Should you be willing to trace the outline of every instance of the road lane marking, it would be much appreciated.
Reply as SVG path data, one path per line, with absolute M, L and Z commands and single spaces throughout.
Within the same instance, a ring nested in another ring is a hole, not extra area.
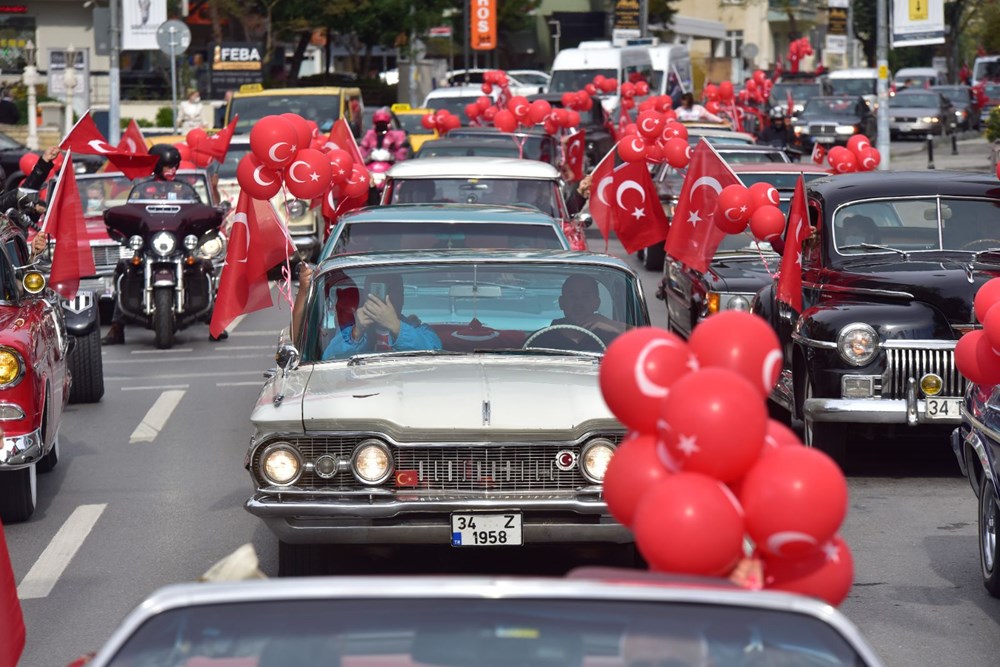
M 160 432 L 186 392 L 182 390 L 169 390 L 163 392 L 146 414 L 142 421 L 133 432 L 130 438 L 130 443 L 145 442 L 152 442 Z
M 232 382 L 220 382 L 216 383 L 216 387 L 233 387 L 250 386 L 263 387 L 265 380 L 262 379 L 261 381 L 254 381 Z
M 164 374 L 156 375 L 128 376 L 105 376 L 104 381 L 122 381 L 126 382 L 138 380 L 160 380 L 181 379 L 211 377 L 215 378 L 220 377 L 236 376 L 257 375 L 263 377 L 263 369 L 251 371 L 227 371 L 195 373 Z
M 177 389 L 189 389 L 189 384 L 177 384 L 175 385 L 158 385 L 146 386 L 120 387 L 121 391 L 157 390 L 164 391 L 162 390 Z
M 142 355 L 151 354 L 156 355 L 174 353 L 188 353 L 193 352 L 193 348 L 173 348 L 169 349 L 136 350 L 132 350 L 129 354 L 138 355 Z
M 260 359 L 262 355 L 246 354 L 229 355 L 219 354 L 202 356 L 189 356 L 184 358 L 183 361 L 226 361 L 242 359 Z M 147 364 L 160 363 L 177 364 L 180 360 L 176 358 L 143 358 L 139 359 L 103 359 L 104 366 L 111 364 Z
M 236 317 L 226 328 L 227 332 L 231 335 L 234 330 L 241 324 L 246 317 L 245 313 Z
M 18 586 L 18 597 L 22 600 L 44 598 L 48 596 L 56 583 L 82 545 L 106 507 L 107 503 L 78 506 L 63 524 Z
M 248 331 L 230 332 L 230 337 L 258 337 L 267 336 L 276 338 L 280 335 L 280 331 L 270 330 L 257 330 L 253 331 Z

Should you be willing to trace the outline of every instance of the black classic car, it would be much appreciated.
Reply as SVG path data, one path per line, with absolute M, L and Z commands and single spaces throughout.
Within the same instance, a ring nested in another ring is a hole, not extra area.
M 804 421 L 805 441 L 844 461 L 848 442 L 857 447 L 862 441 L 848 437 L 916 426 L 931 436 L 934 428 L 958 425 L 960 405 L 966 384 L 954 364 L 954 347 L 960 336 L 978 327 L 973 312 L 973 296 L 982 283 L 1000 274 L 1000 237 L 997 222 L 1000 211 L 1000 189 L 994 176 L 928 171 L 869 174 L 846 174 L 814 181 L 807 188 L 810 221 L 815 230 L 801 250 L 801 312 L 777 300 L 775 284 L 758 293 L 751 308 L 772 323 L 783 345 L 784 369 L 771 399 Z
M 668 256 L 656 296 L 665 302 L 668 314 L 668 329 L 687 339 L 700 319 L 723 310 L 749 310 L 751 301 L 757 292 L 772 282 L 772 277 L 780 265 L 780 256 L 772 250 L 769 243 L 758 243 L 748 230 L 741 234 L 727 235 L 720 244 L 706 274 L 686 266 Z M 811 164 L 779 164 L 733 164 L 732 169 L 747 188 L 762 181 L 773 185 L 778 191 L 780 208 L 786 213 L 798 177 L 801 172 L 807 182 L 827 176 L 829 172 L 820 166 Z
M 793 131 L 807 152 L 815 142 L 828 147 L 835 145 L 845 145 L 850 137 L 855 134 L 862 134 L 875 144 L 877 120 L 872 109 L 863 96 L 855 95 L 816 97 L 809 99 L 793 123 Z
M 986 387 L 971 385 L 967 391 L 962 413 L 962 424 L 952 432 L 952 446 L 962 472 L 968 479 L 978 499 L 978 546 L 983 584 L 992 596 L 1000 598 L 1000 543 L 997 539 L 997 532 L 1000 527 L 1000 445 L 1000 386 Z

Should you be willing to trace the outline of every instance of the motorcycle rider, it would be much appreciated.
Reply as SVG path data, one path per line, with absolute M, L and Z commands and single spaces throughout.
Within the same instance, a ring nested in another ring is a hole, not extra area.
M 171 193 L 179 195 L 188 191 L 191 187 L 175 180 L 177 171 L 182 159 L 180 152 L 175 146 L 168 144 L 156 144 L 149 149 L 149 153 L 158 157 L 152 176 L 135 184 L 132 189 L 138 188 L 144 197 L 152 199 L 169 199 Z M 120 308 L 118 294 L 114 292 L 114 313 L 109 331 L 102 339 L 102 345 L 124 344 L 124 314 Z M 228 338 L 228 333 L 224 330 L 217 339 L 210 334 L 209 339 L 214 342 Z
M 786 123 L 784 114 L 781 109 L 775 109 L 771 112 L 769 126 L 762 131 L 758 139 L 758 143 L 783 148 L 787 148 L 795 144 L 795 136 L 791 129 Z
M 383 107 L 377 110 L 373 116 L 374 128 L 367 130 L 359 146 L 362 156 L 367 162 L 372 151 L 380 148 L 384 148 L 390 151 L 397 162 L 404 160 L 408 157 L 409 151 L 408 138 L 405 131 L 391 129 L 392 116 L 388 108 Z

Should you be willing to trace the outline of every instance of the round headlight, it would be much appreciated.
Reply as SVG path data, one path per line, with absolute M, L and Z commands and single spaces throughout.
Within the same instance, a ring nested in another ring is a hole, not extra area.
M 29 271 L 22 277 L 22 284 L 25 290 L 30 294 L 38 294 L 45 288 L 46 282 L 44 275 L 37 271 Z
M 0 350 L 0 386 L 4 387 L 8 387 L 14 384 L 22 377 L 23 365 L 21 357 L 18 353 L 10 349 L 5 348 Z
M 295 199 L 286 202 L 286 211 L 289 219 L 298 219 L 305 215 L 308 209 L 307 203 L 299 199 Z
M 129 248 L 134 251 L 140 250 L 143 246 L 144 241 L 142 236 L 138 235 L 134 235 L 129 238 L 128 243 Z
M 603 438 L 598 438 L 585 443 L 580 456 L 580 469 L 585 478 L 594 483 L 602 483 L 608 466 L 615 451 L 615 446 L 611 441 Z
M 734 310 L 746 312 L 749 312 L 750 308 L 750 302 L 746 297 L 737 295 L 733 297 L 727 302 L 727 310 Z
M 389 478 L 393 469 L 393 462 L 390 450 L 386 444 L 378 440 L 365 440 L 354 451 L 351 462 L 352 471 L 357 479 L 363 484 L 372 485 L 380 484 Z
M 208 259 L 212 259 L 221 255 L 225 249 L 225 245 L 221 237 L 216 235 L 217 236 L 213 236 L 203 243 L 199 249 L 199 254 Z
M 150 243 L 154 253 L 162 257 L 168 256 L 174 252 L 176 248 L 176 239 L 174 235 L 168 232 L 162 231 L 153 235 Z
M 189 234 L 184 237 L 183 241 L 184 247 L 188 250 L 192 250 L 198 247 L 198 239 L 196 235 Z
M 863 366 L 870 362 L 878 352 L 879 346 L 879 339 L 877 334 L 871 326 L 863 323 L 852 323 L 841 329 L 837 342 L 839 354 L 844 361 L 855 366 Z
M 263 477 L 270 483 L 277 486 L 286 486 L 295 482 L 301 473 L 302 463 L 300 454 L 290 443 L 280 442 L 268 446 L 263 453 L 260 460 L 260 467 Z

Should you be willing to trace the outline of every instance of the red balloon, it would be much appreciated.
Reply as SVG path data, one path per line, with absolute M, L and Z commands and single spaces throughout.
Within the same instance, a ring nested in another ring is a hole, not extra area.
M 655 142 L 647 144 L 645 150 L 645 158 L 648 162 L 655 163 L 663 162 L 665 158 L 662 143 L 658 140 Z
M 777 207 L 780 202 L 780 195 L 778 191 L 772 184 L 764 182 L 758 182 L 749 187 L 751 198 L 751 205 L 755 211 L 762 206 L 771 205 Z
M 763 452 L 763 456 L 774 449 L 789 446 L 802 446 L 802 442 L 794 431 L 783 423 L 773 419 L 768 419 L 767 430 L 765 437 L 765 446 Z
M 755 209 L 750 220 L 750 226 L 751 232 L 756 239 L 769 243 L 781 238 L 786 224 L 785 216 L 777 206 L 768 204 Z
M 421 118 L 421 124 L 425 129 L 432 130 L 436 129 L 436 119 L 434 113 L 426 113 Z
M 494 121 L 495 117 L 499 110 L 496 106 L 489 106 L 482 111 L 482 116 L 486 121 L 490 122 Z
M 575 102 L 575 93 L 568 91 L 563 93 L 560 99 L 561 103 L 563 107 L 568 108 Z
M 954 354 L 956 366 L 959 372 L 972 383 L 983 385 L 990 385 L 989 376 L 979 369 L 978 350 L 981 340 L 985 338 L 985 332 L 980 330 L 970 332 L 964 335 L 957 341 Z
M 661 136 L 663 124 L 662 115 L 658 112 L 654 110 L 649 110 L 639 113 L 636 124 L 640 134 L 646 139 L 651 141 L 655 140 Z
M 530 104 L 529 117 L 533 124 L 542 123 L 552 110 L 551 104 L 545 100 L 535 100 Z
M 577 127 L 580 123 L 580 114 L 575 110 L 570 109 L 567 113 L 567 119 L 565 127 L 570 128 Z
M 993 278 L 983 284 L 977 291 L 974 297 L 974 313 L 978 322 L 984 322 L 987 314 L 996 303 L 1000 302 L 1000 278 Z
M 481 111 L 479 106 L 474 102 L 466 104 L 464 110 L 466 115 L 470 120 L 474 120 L 478 118 Z
M 632 98 L 636 95 L 635 86 L 632 82 L 625 81 L 627 82 L 622 83 L 620 89 L 620 93 L 623 98 Z
M 517 127 L 517 120 L 514 114 L 510 111 L 506 109 L 501 109 L 495 113 L 493 121 L 495 127 L 502 132 L 513 132 Z
M 173 145 L 177 148 L 181 155 L 182 160 L 186 160 L 190 161 L 192 152 L 190 147 L 184 142 L 179 142 Z
M 846 479 L 838 466 L 828 455 L 817 449 L 809 447 L 779 447 L 766 452 L 750 469 L 743 479 L 740 498 L 745 514 L 747 532 L 759 549 L 768 554 L 781 557 L 793 557 L 813 552 L 835 535 L 846 516 L 848 505 L 848 492 Z
M 635 102 L 633 98 L 622 98 L 621 102 L 622 108 L 626 110 L 632 110 L 635 106 Z
M 679 169 L 686 167 L 689 163 L 691 158 L 691 148 L 686 139 L 676 137 L 670 139 L 665 142 L 663 151 L 665 160 L 673 167 Z
M 295 128 L 287 119 L 274 115 L 262 117 L 253 127 L 250 132 L 250 145 L 253 153 L 261 163 L 271 169 L 277 170 L 291 163 L 294 158 L 297 147 L 297 133 Z
M 617 151 L 622 160 L 626 162 L 638 162 L 645 159 L 645 154 L 646 144 L 640 136 L 636 135 L 630 135 L 627 137 L 623 137 L 617 146 Z
M 550 135 L 554 135 L 558 133 L 560 129 L 556 116 L 552 115 L 546 118 L 543 124 L 543 127 L 546 133 Z
M 650 91 L 648 82 L 641 80 L 636 82 L 635 86 L 636 96 L 644 96 L 648 95 Z
M 297 138 L 297 145 L 300 149 L 309 147 L 312 139 L 312 129 L 309 124 L 301 115 L 294 113 L 284 113 L 279 116 L 289 121 L 296 130 Z
M 475 103 L 479 107 L 480 111 L 484 111 L 488 107 L 492 106 L 493 103 L 490 97 L 484 95 L 477 98 Z
M 697 325 L 690 336 L 689 345 L 697 358 L 701 368 L 726 368 L 739 374 L 754 386 L 761 398 L 766 399 L 776 384 L 782 368 L 782 355 L 780 343 L 773 329 L 764 318 L 746 312 L 728 310 L 711 315 Z
M 686 471 L 703 473 L 725 482 L 734 481 L 743 476 L 759 457 L 764 441 L 768 417 L 765 402 L 761 400 L 757 386 L 736 372 L 725 368 L 706 368 L 683 376 L 671 385 L 669 393 L 662 403 L 661 417 L 670 428 L 665 429 L 660 447 L 666 450 L 663 455 Z M 740 424 L 738 429 L 733 429 L 733 424 Z
M 721 82 L 719 85 L 719 97 L 722 102 L 732 102 L 734 98 L 734 88 L 732 82 L 727 80 Z
M 759 85 L 764 85 L 767 79 L 766 74 L 763 70 L 755 70 L 752 76 L 754 81 Z
M 640 327 L 619 336 L 609 345 L 599 368 L 599 382 L 605 402 L 618 419 L 629 428 L 644 434 L 655 434 L 662 400 L 667 396 L 673 383 L 697 366 L 695 359 L 684 341 L 670 332 L 652 327 Z
M 984 330 L 967 333 L 963 338 L 974 333 L 983 334 L 976 337 L 976 361 L 979 372 L 984 381 L 979 383 L 989 385 L 1000 384 L 1000 353 L 993 346 L 988 336 Z
M 850 151 L 860 158 L 861 152 L 866 148 L 870 148 L 871 144 L 869 140 L 866 136 L 859 134 L 853 134 L 848 140 L 846 146 Z
M 460 127 L 462 123 L 459 117 L 453 114 L 449 114 L 444 120 L 443 133 L 447 134 L 450 131 L 456 129 Z
M 689 137 L 687 127 L 675 120 L 671 120 L 664 123 L 661 135 L 664 139 L 679 138 L 687 141 Z
M 715 224 L 724 231 L 731 234 L 738 234 L 743 232 L 746 228 L 751 215 L 751 201 L 748 189 L 741 184 L 731 184 L 722 189 L 718 198 L 718 211 L 723 214 L 713 216 Z
M 203 151 L 198 148 L 192 149 L 191 159 L 197 167 L 205 168 L 209 165 L 213 158 L 211 154 Z
M 513 113 L 516 119 L 521 120 L 528 117 L 530 110 L 530 104 L 526 98 L 522 96 L 515 96 L 510 99 L 507 105 L 507 109 Z
M 684 574 L 719 576 L 729 573 L 743 554 L 744 523 L 738 501 L 724 485 L 707 476 L 689 472 L 682 472 L 668 476 L 647 491 L 640 501 L 634 515 L 633 528 L 638 549 L 653 570 Z
M 19 170 L 25 175 L 30 174 L 41 157 L 37 153 L 27 152 L 19 158 Z
M 569 120 L 569 110 L 564 108 L 555 108 L 551 115 L 558 127 L 567 127 Z
M 745 87 L 747 92 L 753 94 L 757 89 L 757 83 L 752 79 L 746 82 Z
M 837 146 L 830 149 L 827 155 L 828 162 L 836 173 L 849 173 L 857 171 L 857 158 L 852 152 L 845 147 L 841 146 Z
M 255 199 L 268 200 L 281 190 L 281 175 L 260 162 L 253 153 L 248 153 L 241 158 L 237 167 L 237 180 L 242 190 Z
M 481 86 L 482 92 L 488 95 L 492 93 L 493 89 L 493 84 L 488 82 L 484 82 Z
M 1000 309 L 995 306 L 987 312 L 987 316 L 983 321 L 983 329 L 990 344 L 995 349 L 1000 349 Z
M 590 111 L 593 107 L 593 98 L 586 94 L 582 99 L 580 107 L 581 111 Z
M 366 171 L 361 165 L 353 164 L 351 175 L 347 181 L 342 187 L 344 196 L 351 198 L 359 198 L 367 195 L 369 187 L 368 178 Z
M 618 87 L 618 83 L 617 79 L 613 78 L 604 78 L 598 85 L 601 90 L 606 93 L 610 93 L 615 91 Z
M 290 193 L 297 198 L 305 200 L 311 200 L 322 196 L 331 183 L 333 169 L 327 155 L 317 150 L 306 148 L 298 151 L 295 159 L 284 171 L 285 183 Z
M 714 100 L 709 100 L 705 106 L 706 110 L 713 114 L 717 114 L 721 110 L 721 106 L 719 102 Z
M 637 108 L 640 113 L 652 110 L 657 110 L 657 100 L 654 98 L 647 98 L 640 103 Z
M 880 155 L 876 149 L 868 146 L 856 154 L 857 159 L 858 171 L 866 172 L 875 170 L 880 162 Z
M 346 182 L 349 178 L 352 172 L 353 164 L 353 158 L 347 151 L 340 149 L 333 149 L 326 153 L 326 157 L 331 166 L 331 181 L 336 184 L 341 184 Z
M 622 133 L 622 138 L 629 135 L 637 135 L 639 134 L 638 130 L 638 126 L 634 123 L 628 123 L 624 129 Z
M 839 535 L 825 544 L 816 552 L 797 558 L 777 558 L 764 556 L 764 588 L 768 590 L 776 590 L 806 595 L 818 598 L 833 606 L 837 606 L 847 597 L 853 581 L 854 567 L 852 554 L 848 546 Z
M 651 488 L 671 474 L 657 457 L 655 435 L 639 435 L 622 443 L 616 450 L 606 471 L 603 481 L 603 494 L 610 512 L 620 524 L 631 527 L 636 509 L 644 494 Z
M 708 100 L 714 100 L 718 99 L 719 95 L 719 87 L 714 84 L 709 84 L 704 87 L 703 91 L 704 97 Z
M 201 128 L 194 128 L 187 133 L 185 140 L 190 147 L 194 149 L 198 148 L 202 142 L 207 140 L 208 138 L 207 132 Z
M 178 168 L 183 170 L 190 169 L 194 169 L 198 167 L 193 161 L 187 160 L 182 159 L 180 163 Z M 115 168 L 114 171 L 120 171 L 119 169 Z

